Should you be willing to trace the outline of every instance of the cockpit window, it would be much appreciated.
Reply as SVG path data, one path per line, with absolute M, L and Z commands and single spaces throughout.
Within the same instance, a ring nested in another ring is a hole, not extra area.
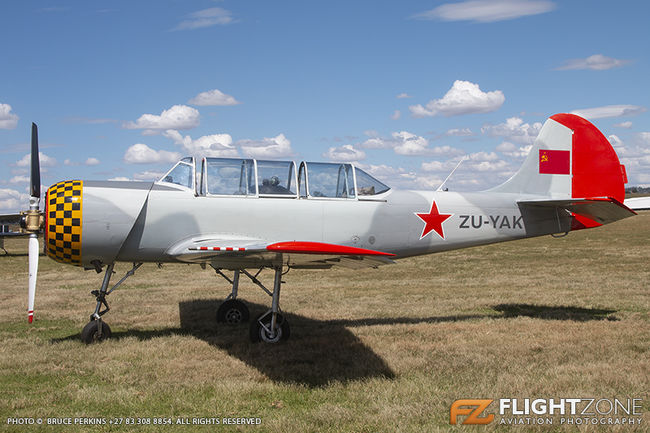
M 160 181 L 180 185 L 192 189 L 194 184 L 194 166 L 191 158 L 184 158 L 164 176 Z
M 367 173 L 359 168 L 355 168 L 356 177 L 357 185 L 357 191 L 359 196 L 368 196 L 373 195 L 380 194 L 389 190 L 390 188 Z
M 207 194 L 220 195 L 255 195 L 256 191 L 254 167 L 253 159 L 237 159 L 207 158 L 206 180 L 207 190 Z
M 296 196 L 295 166 L 293 161 L 271 161 L 257 160 L 258 189 L 260 195 L 289 195 Z
M 353 181 L 352 166 L 349 164 L 327 163 L 315 163 L 307 162 L 307 166 L 308 184 L 309 196 L 314 197 L 339 198 L 355 198 L 354 179 Z
M 194 195 L 245 196 L 276 197 L 313 199 L 318 198 L 375 200 L 374 196 L 390 190 L 390 188 L 366 172 L 347 163 L 335 163 L 301 162 L 298 176 L 296 176 L 296 164 L 292 161 L 278 161 L 237 158 L 202 158 L 200 170 L 195 170 L 195 158 L 187 157 L 182 159 L 158 181 L 179 185 L 194 191 Z

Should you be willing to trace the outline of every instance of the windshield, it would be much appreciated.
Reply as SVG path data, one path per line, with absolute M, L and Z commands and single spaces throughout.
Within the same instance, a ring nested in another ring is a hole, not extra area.
M 159 181 L 180 185 L 188 188 L 193 189 L 194 185 L 194 166 L 192 158 L 185 158 L 179 162 Z
M 380 194 L 389 190 L 390 188 L 367 173 L 359 168 L 355 168 L 357 185 L 357 191 L 359 196 L 366 196 Z

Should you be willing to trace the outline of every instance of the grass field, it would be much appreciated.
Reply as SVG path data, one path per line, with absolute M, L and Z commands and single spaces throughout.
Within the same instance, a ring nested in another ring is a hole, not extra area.
M 248 343 L 248 326 L 217 326 L 213 314 L 229 290 L 227 283 L 199 266 L 146 264 L 108 298 L 112 310 L 104 318 L 112 326 L 114 339 L 89 347 L 79 342 L 79 334 L 96 302 L 89 292 L 99 287 L 102 276 L 41 257 L 34 325 L 26 323 L 27 273 L 26 239 L 6 241 L 10 256 L 0 256 L 0 431 L 117 431 L 412 432 L 459 431 L 649 431 L 650 415 L 650 211 L 638 216 L 604 227 L 576 232 L 557 240 L 549 236 L 410 259 L 374 270 L 291 271 L 284 279 L 282 306 L 292 326 L 292 340 L 276 346 Z M 535 426 L 503 427 L 494 422 L 485 426 L 449 426 L 449 409 L 453 401 L 463 398 L 589 398 L 641 398 L 642 426 Z M 262 425 L 152 426 L 15 426 L 6 424 L 9 417 L 82 417 L 151 419 L 155 417 L 190 418 L 256 417 Z M 239 296 L 250 303 L 252 315 L 267 308 L 269 297 L 243 278 Z M 119 278 L 130 266 L 121 264 L 117 268 Z

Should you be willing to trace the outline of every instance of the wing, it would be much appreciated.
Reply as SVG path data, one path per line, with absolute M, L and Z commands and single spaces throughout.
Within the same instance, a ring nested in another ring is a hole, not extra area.
M 20 232 L 12 231 L 10 225 L 14 225 L 19 224 L 22 216 L 21 214 L 6 214 L 4 215 L 0 215 L 0 238 L 4 237 L 25 236 L 29 236 L 29 233 L 24 233 Z
M 21 214 L 2 214 L 4 215 L 0 215 L 0 224 L 15 224 L 19 223 L 22 216 Z
M 170 248 L 167 253 L 177 260 L 190 263 L 209 263 L 216 267 L 233 269 L 252 268 L 267 266 L 287 265 L 294 268 L 313 269 L 328 269 L 334 266 L 341 266 L 351 268 L 376 267 L 380 265 L 395 263 L 390 258 L 393 254 L 361 248 L 327 243 L 302 241 L 291 241 L 268 243 L 248 238 L 230 239 L 192 239 L 184 241 Z
M 557 200 L 521 200 L 516 203 L 526 206 L 539 207 L 550 207 L 564 209 L 574 214 L 579 215 L 595 222 L 599 225 L 611 223 L 637 214 L 634 211 L 622 203 L 615 199 L 610 197 L 598 197 L 596 198 L 584 198 Z

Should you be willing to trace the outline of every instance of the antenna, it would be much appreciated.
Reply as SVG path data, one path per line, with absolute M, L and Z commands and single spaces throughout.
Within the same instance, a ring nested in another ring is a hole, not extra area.
M 450 179 L 453 174 L 465 160 L 469 159 L 470 158 L 466 155 L 461 158 L 461 159 L 456 166 L 436 190 L 437 191 L 443 191 L 443 189 L 442 189 L 446 182 Z

